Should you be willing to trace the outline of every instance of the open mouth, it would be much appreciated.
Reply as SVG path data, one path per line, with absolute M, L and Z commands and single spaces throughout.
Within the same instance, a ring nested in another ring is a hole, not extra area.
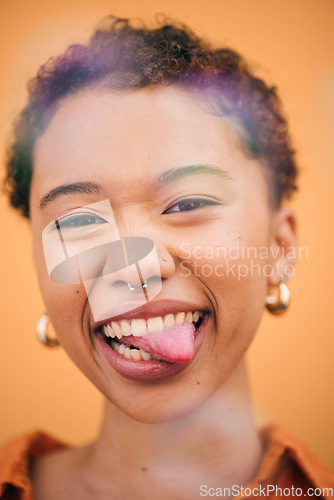
M 164 361 L 170 363 L 186 363 L 192 359 L 194 355 L 194 342 L 206 312 L 197 310 L 195 311 L 183 311 L 176 313 L 170 313 L 163 316 L 157 316 L 145 319 L 141 318 L 136 318 L 128 321 L 124 319 L 108 322 L 102 325 L 98 329 L 98 333 L 103 340 L 112 350 L 128 360 L 146 362 L 152 360 Z

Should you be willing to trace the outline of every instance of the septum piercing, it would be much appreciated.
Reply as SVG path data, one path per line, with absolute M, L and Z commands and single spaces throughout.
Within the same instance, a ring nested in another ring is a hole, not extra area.
M 127 282 L 130 292 L 135 291 L 135 287 L 134 287 L 128 282 Z M 146 280 L 145 280 L 143 284 L 142 283 L 142 288 L 145 288 L 145 290 L 148 286 L 148 284 Z M 165 263 L 168 260 L 167 257 L 162 257 L 162 259 Z
M 130 292 L 135 291 L 135 287 L 133 287 L 128 281 L 127 285 L 128 283 L 129 290 L 132 291 Z M 148 284 L 146 280 L 145 280 L 143 284 L 142 283 L 142 288 L 147 288 Z

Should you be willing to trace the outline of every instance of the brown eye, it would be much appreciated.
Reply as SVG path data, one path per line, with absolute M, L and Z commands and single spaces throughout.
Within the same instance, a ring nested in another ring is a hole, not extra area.
M 185 212 L 195 210 L 200 208 L 204 206 L 215 205 L 219 204 L 216 201 L 202 198 L 192 198 L 188 199 L 185 199 L 181 200 L 170 207 L 163 212 L 163 214 L 173 213 L 178 212 Z
M 106 220 L 96 215 L 92 214 L 79 214 L 77 215 L 73 215 L 62 220 L 58 221 L 60 228 L 73 228 L 84 227 L 96 224 L 102 224 L 107 222 Z

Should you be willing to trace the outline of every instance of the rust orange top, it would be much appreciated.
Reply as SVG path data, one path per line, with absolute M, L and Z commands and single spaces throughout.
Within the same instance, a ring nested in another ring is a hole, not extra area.
M 230 491 L 231 497 L 240 498 L 246 498 L 265 497 L 270 498 L 283 497 L 313 496 L 317 498 L 334 499 L 334 473 L 324 465 L 302 444 L 286 430 L 278 426 L 265 427 L 261 432 L 265 445 L 265 453 L 256 478 L 250 483 L 243 487 L 236 485 Z M 29 474 L 29 464 L 34 457 L 57 449 L 69 447 L 63 443 L 41 432 L 37 432 L 22 436 L 11 441 L 0 449 L 0 500 L 33 500 L 33 494 Z M 210 488 L 210 485 L 202 485 L 198 497 L 205 496 L 228 496 L 228 488 Z

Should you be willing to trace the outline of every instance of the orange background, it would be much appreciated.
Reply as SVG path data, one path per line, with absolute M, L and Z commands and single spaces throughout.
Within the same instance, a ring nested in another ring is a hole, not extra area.
M 53 3 L 42 0 L 0 0 L 0 45 L 1 49 L 0 106 L 0 155 L 2 160 L 12 118 L 25 102 L 25 82 L 48 57 L 62 51 L 69 43 L 85 41 L 98 21 L 109 13 L 152 20 L 154 13 L 161 12 L 188 23 L 201 34 L 220 44 L 226 43 L 246 55 L 263 78 L 278 85 L 288 116 L 302 171 L 300 182 L 302 188 L 293 205 L 299 217 L 300 245 L 308 247 L 309 256 L 298 261 L 297 276 L 291 282 L 292 304 L 290 313 L 280 320 L 266 315 L 249 354 L 250 375 L 258 421 L 278 420 L 297 434 L 326 462 L 334 468 L 334 402 L 333 391 L 334 369 L 333 285 L 334 271 L 333 247 L 334 169 L 333 139 L 334 123 L 334 0 L 194 0 L 189 1 L 169 0 L 59 0 Z M 75 444 L 83 442 L 97 434 L 103 399 L 60 349 L 47 352 L 36 340 L 34 327 L 44 308 L 34 273 L 28 223 L 8 207 L 6 199 L 0 195 L 1 237 L 1 281 L 0 294 L 1 316 L 0 382 L 1 386 L 0 441 L 27 430 L 41 428 Z

